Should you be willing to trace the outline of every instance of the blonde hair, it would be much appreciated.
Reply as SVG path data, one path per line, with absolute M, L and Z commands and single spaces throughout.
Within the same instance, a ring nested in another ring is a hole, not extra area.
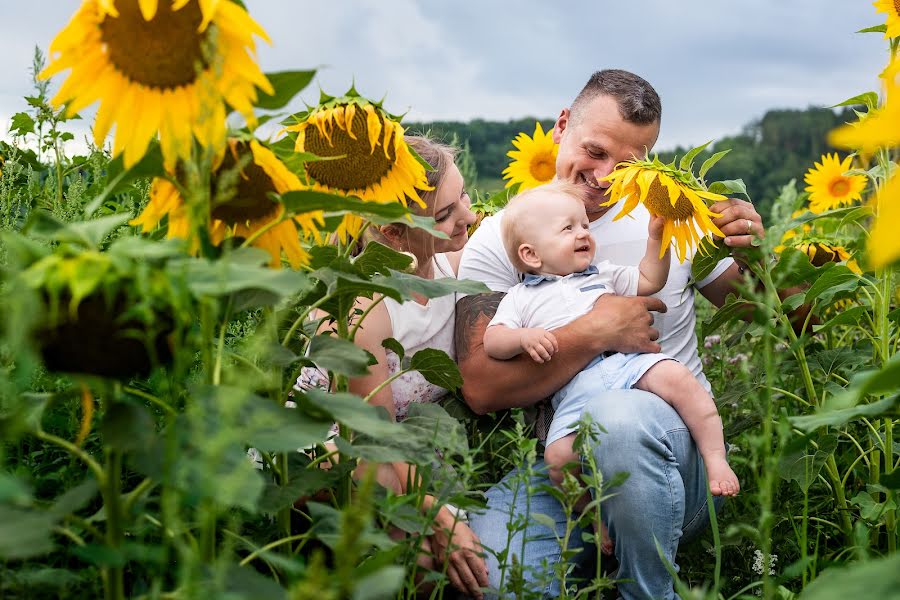
M 436 196 L 443 181 L 450 169 L 454 165 L 458 149 L 423 135 L 407 135 L 403 137 L 407 143 L 423 161 L 432 168 L 426 172 L 427 182 L 431 190 L 417 190 L 420 198 L 425 204 L 424 208 L 416 202 L 409 202 L 410 211 L 424 217 L 429 209 L 431 214 L 426 216 L 434 216 Z M 376 227 L 369 227 L 360 241 L 358 251 L 362 250 L 369 241 L 376 241 L 388 246 L 393 246 Z M 401 223 L 397 223 L 398 226 L 407 227 Z
M 518 272 L 527 273 L 532 271 L 519 257 L 519 249 L 523 244 L 530 243 L 528 236 L 528 226 L 541 217 L 540 213 L 535 215 L 532 206 L 535 199 L 548 193 L 568 196 L 581 203 L 584 199 L 584 192 L 579 186 L 571 182 L 563 180 L 553 180 L 552 182 L 521 192 L 512 198 L 503 212 L 501 220 L 501 238 L 506 252 L 513 266 Z

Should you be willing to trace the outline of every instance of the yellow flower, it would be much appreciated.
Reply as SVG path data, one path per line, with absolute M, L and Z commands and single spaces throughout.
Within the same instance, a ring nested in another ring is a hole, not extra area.
M 257 87 L 271 95 L 272 87 L 255 62 L 254 34 L 268 41 L 265 31 L 241 7 L 230 0 L 84 0 L 76 14 L 50 45 L 51 63 L 39 75 L 45 79 L 70 68 L 71 72 L 52 101 L 57 107 L 66 104 L 69 116 L 100 100 L 94 128 L 94 142 L 100 147 L 112 126 L 116 125 L 113 156 L 123 153 L 126 168 L 141 159 L 151 139 L 158 134 L 167 170 L 173 170 L 178 159 L 190 158 L 193 134 L 202 145 L 219 149 L 226 143 L 226 104 L 242 113 L 252 123 Z
M 279 267 L 284 253 L 292 267 L 296 268 L 307 262 L 308 254 L 300 244 L 297 225 L 301 228 L 306 238 L 318 238 L 318 225 L 322 220 L 320 212 L 306 213 L 285 219 L 285 206 L 269 198 L 270 193 L 282 194 L 286 192 L 302 189 L 301 181 L 273 153 L 254 139 L 248 143 L 231 139 L 223 156 L 216 166 L 212 189 L 217 190 L 217 177 L 234 178 L 235 170 L 240 167 L 235 186 L 214 198 L 211 211 L 210 240 L 217 246 L 227 237 L 253 238 L 252 244 L 269 252 L 272 266 Z M 153 181 L 150 201 L 140 216 L 130 223 L 147 231 L 157 226 L 164 216 L 168 215 L 167 238 L 189 239 L 191 230 L 187 208 L 177 188 L 169 180 L 158 178 Z M 198 242 L 192 241 L 195 250 Z
M 900 260 L 900 206 L 900 176 L 894 175 L 880 191 L 875 201 L 877 208 L 877 215 L 871 230 L 868 246 L 868 255 L 873 268 L 878 268 Z
M 844 125 L 831 131 L 827 140 L 833 146 L 859 150 L 870 154 L 883 147 L 891 147 L 900 145 L 900 80 L 900 56 L 894 58 L 881 74 L 886 100 L 885 104 L 879 108 L 870 110 L 857 122 Z
M 609 194 L 611 199 L 601 206 L 609 206 L 623 200 L 623 209 L 615 216 L 615 221 L 631 212 L 640 201 L 651 214 L 664 217 L 666 221 L 663 232 L 660 256 L 664 254 L 674 239 L 676 255 L 681 263 L 688 257 L 688 249 L 692 249 L 702 238 L 711 233 L 721 237 L 726 237 L 710 220 L 721 215 L 710 211 L 704 199 L 714 201 L 726 200 L 724 196 L 706 191 L 697 184 L 690 173 L 662 163 L 655 158 L 651 160 L 635 160 L 622 163 L 609 175 L 603 179 L 612 183 Z
M 873 4 L 877 13 L 887 13 L 885 38 L 891 38 L 900 36 L 900 3 L 896 0 L 876 0 Z
M 550 129 L 545 135 L 540 123 L 536 122 L 534 134 L 531 138 L 524 132 L 518 134 L 512 143 L 516 150 L 508 151 L 507 156 L 514 159 L 503 172 L 503 179 L 510 179 L 506 184 L 507 189 L 518 183 L 520 192 L 549 182 L 555 177 L 558 146 L 553 140 Z
M 820 267 L 830 262 L 842 262 L 846 261 L 848 268 L 856 274 L 861 274 L 862 272 L 857 262 L 843 246 L 831 244 L 823 241 L 813 241 L 811 240 L 792 246 L 796 249 L 806 254 L 813 266 Z M 783 250 L 783 247 L 778 247 L 776 251 Z
M 809 185 L 805 189 L 809 194 L 809 210 L 816 214 L 850 204 L 859 199 L 866 185 L 866 177 L 862 175 L 845 175 L 846 171 L 851 169 L 852 157 L 848 156 L 841 162 L 836 152 L 832 155 L 823 155 L 820 162 L 816 162 L 814 167 L 805 174 L 804 181 Z
M 295 151 L 311 153 L 329 160 L 313 160 L 305 163 L 305 173 L 313 189 L 348 196 L 354 196 L 367 202 L 407 204 L 407 198 L 424 207 L 417 190 L 427 191 L 433 189 L 427 182 L 426 169 L 415 157 L 404 139 L 404 130 L 396 118 L 384 111 L 380 105 L 363 98 L 352 88 L 341 98 L 324 96 L 320 105 L 307 113 L 295 116 L 299 122 L 284 129 L 296 133 Z M 358 235 L 363 221 L 358 215 L 346 215 L 336 232 L 343 242 Z

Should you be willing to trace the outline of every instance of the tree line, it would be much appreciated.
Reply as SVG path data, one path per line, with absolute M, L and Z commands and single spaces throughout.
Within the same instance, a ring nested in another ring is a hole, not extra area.
M 723 137 L 712 144 L 695 160 L 698 165 L 711 153 L 726 149 L 732 149 L 711 171 L 710 176 L 718 180 L 741 179 L 745 182 L 750 198 L 758 207 L 760 214 L 766 216 L 781 187 L 794 178 L 802 186 L 803 175 L 824 153 L 837 151 L 827 143 L 827 133 L 837 126 L 855 119 L 851 108 L 836 111 L 831 109 L 810 107 L 806 109 L 772 109 L 761 118 L 750 122 L 736 135 Z M 404 123 L 409 132 L 426 133 L 463 146 L 468 156 L 463 156 L 468 176 L 482 192 L 500 187 L 501 173 L 510 160 L 505 154 L 512 149 L 512 139 L 520 132 L 533 133 L 536 120 L 540 121 L 545 131 L 553 126 L 554 119 L 529 117 L 503 122 L 477 119 L 467 122 L 440 121 Z M 684 155 L 689 148 L 679 146 L 673 149 L 658 150 L 660 159 L 667 162 Z

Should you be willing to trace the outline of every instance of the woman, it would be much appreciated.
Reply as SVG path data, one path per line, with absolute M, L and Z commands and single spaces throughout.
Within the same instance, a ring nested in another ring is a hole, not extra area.
M 437 238 L 424 231 L 400 223 L 383 226 L 373 231 L 370 237 L 398 251 L 410 253 L 415 257 L 415 275 L 429 279 L 456 276 L 461 251 L 468 239 L 468 228 L 475 220 L 459 169 L 454 164 L 454 149 L 424 137 L 406 136 L 406 142 L 434 169 L 427 173 L 428 183 L 435 189 L 419 194 L 427 206 L 413 208 L 414 212 L 435 218 L 435 229 L 447 235 L 447 239 Z M 453 336 L 455 313 L 455 294 L 429 300 L 421 296 L 401 304 L 390 298 L 358 299 L 357 308 L 364 312 L 372 307 L 356 335 L 355 343 L 378 359 L 367 375 L 350 380 L 350 391 L 364 398 L 400 368 L 399 357 L 381 344 L 387 337 L 398 340 L 409 356 L 424 348 L 436 348 L 446 352 L 455 359 Z M 475 598 L 483 597 L 480 588 L 487 585 L 487 573 L 478 538 L 450 508 L 443 505 L 436 514 L 433 534 L 422 541 L 423 557 L 419 564 L 431 569 L 440 569 L 446 559 L 448 577 L 455 588 Z M 448 392 L 426 381 L 420 373 L 410 371 L 376 393 L 370 402 L 385 408 L 395 421 L 405 418 L 409 405 L 415 402 L 436 402 Z M 379 481 L 399 493 L 406 493 L 406 482 L 414 479 L 407 464 L 395 463 L 379 471 Z M 430 510 L 434 499 L 427 495 L 424 510 Z M 303 388 L 313 382 L 306 379 L 297 383 Z

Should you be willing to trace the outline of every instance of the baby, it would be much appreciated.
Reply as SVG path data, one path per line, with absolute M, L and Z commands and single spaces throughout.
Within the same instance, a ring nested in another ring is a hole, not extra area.
M 668 276 L 670 257 L 668 250 L 659 258 L 664 219 L 651 217 L 646 253 L 638 267 L 616 266 L 605 260 L 594 266 L 595 243 L 589 230 L 589 222 L 577 186 L 563 182 L 555 182 L 518 194 L 503 212 L 501 233 L 506 251 L 516 269 L 525 274 L 524 281 L 510 289 L 502 301 L 484 336 L 484 346 L 490 357 L 507 360 L 525 351 L 538 363 L 548 362 L 559 347 L 552 331 L 587 313 L 602 294 L 612 293 L 622 295 L 652 295 L 664 287 Z M 578 461 L 573 445 L 578 420 L 587 401 L 598 392 L 635 387 L 655 394 L 673 406 L 688 427 L 704 461 L 708 482 L 713 495 L 734 496 L 739 490 L 739 481 L 727 462 L 721 420 L 711 396 L 684 365 L 663 354 L 605 353 L 595 359 L 551 398 L 555 413 L 546 441 L 545 459 L 553 482 L 560 485 L 565 465 Z

